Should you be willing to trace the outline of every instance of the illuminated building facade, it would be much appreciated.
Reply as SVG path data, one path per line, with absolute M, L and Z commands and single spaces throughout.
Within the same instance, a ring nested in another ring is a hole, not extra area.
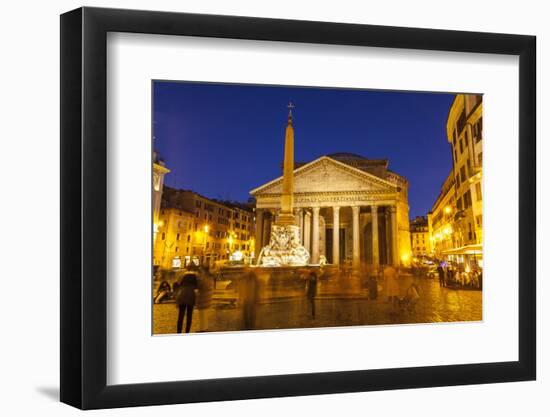
M 482 126 L 482 96 L 458 94 L 455 98 L 450 109 L 446 127 L 447 133 L 447 140 L 451 147 L 453 166 L 428 217 L 429 229 L 434 255 L 440 258 L 450 258 L 455 261 L 462 263 L 473 258 L 477 264 L 481 264 L 483 235 L 482 230 L 483 221 L 482 214 L 483 205 L 482 176 L 482 163 L 483 159 L 482 148 L 483 141 Z
M 311 255 L 310 262 L 316 264 L 325 256 L 328 263 L 337 264 L 348 262 L 355 266 L 387 264 L 408 265 L 411 257 L 411 248 L 409 224 L 408 180 L 388 169 L 388 160 L 371 160 L 355 154 L 337 153 L 320 157 L 308 163 L 295 163 L 293 173 L 294 182 L 293 199 L 295 224 L 299 226 L 301 243 Z M 267 245 L 271 227 L 281 208 L 281 196 L 283 189 L 283 175 L 250 191 L 256 201 L 256 239 L 258 249 Z
M 222 202 L 208 198 L 189 190 L 177 190 L 170 187 L 165 187 L 163 195 L 159 219 L 158 235 L 155 247 L 155 258 L 163 268 L 171 268 L 173 257 L 180 256 L 183 265 L 193 260 L 202 264 L 213 266 L 216 262 L 230 260 L 232 256 L 242 255 L 244 259 L 254 257 L 254 212 L 247 205 L 231 202 Z
M 455 244 L 453 240 L 454 214 L 456 213 L 455 206 L 455 200 L 454 177 L 451 172 L 447 177 L 443 184 L 440 192 L 433 206 L 431 211 L 428 215 L 428 226 L 431 244 L 431 251 L 433 255 L 439 258 L 443 258 L 443 252 L 454 248 Z
M 429 256 L 431 253 L 431 243 L 427 217 L 418 216 L 410 222 L 411 251 L 414 257 Z
M 456 212 L 454 218 L 455 226 L 453 232 L 456 247 L 478 245 L 482 244 L 482 143 L 482 95 L 465 95 L 461 94 L 456 96 L 451 107 L 447 123 L 447 140 L 452 145 L 454 185 L 456 202 L 455 206 Z
M 172 268 L 174 259 L 178 258 L 183 265 L 186 260 L 191 261 L 193 256 L 202 255 L 196 249 L 200 244 L 200 237 L 196 232 L 194 227 L 195 223 L 195 217 L 193 213 L 184 210 L 173 208 L 161 208 L 159 212 L 157 239 L 154 245 L 154 265 L 158 265 L 164 269 L 168 269 Z

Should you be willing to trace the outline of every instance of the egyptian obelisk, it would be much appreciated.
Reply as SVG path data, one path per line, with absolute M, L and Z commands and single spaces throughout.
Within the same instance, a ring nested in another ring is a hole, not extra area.
M 283 178 L 281 200 L 281 210 L 275 222 L 279 225 L 288 225 L 295 224 L 295 218 L 293 212 L 294 176 L 294 131 L 292 123 L 292 110 L 293 106 L 290 102 L 288 106 L 289 112 L 285 136 L 283 174 Z
M 293 211 L 294 177 L 294 135 L 292 109 L 294 106 L 290 103 L 288 104 L 289 112 L 285 136 L 283 175 L 280 211 L 271 227 L 270 236 L 270 243 L 261 250 L 258 264 L 262 266 L 274 267 L 287 266 L 306 266 L 310 257 L 308 252 L 300 242 L 300 228 L 296 223 Z

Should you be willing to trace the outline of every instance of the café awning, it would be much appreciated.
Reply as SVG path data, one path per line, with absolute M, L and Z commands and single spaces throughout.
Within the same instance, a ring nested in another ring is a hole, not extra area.
M 482 255 L 483 251 L 482 244 L 476 244 L 474 245 L 469 245 L 458 248 L 449 249 L 449 250 L 442 251 L 442 254 L 447 255 Z

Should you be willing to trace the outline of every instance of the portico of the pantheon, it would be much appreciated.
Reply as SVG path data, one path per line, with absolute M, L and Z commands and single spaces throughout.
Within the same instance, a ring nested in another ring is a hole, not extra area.
M 294 211 L 296 222 L 300 229 L 301 242 L 311 255 L 310 263 L 320 263 L 320 256 L 325 256 L 328 263 L 339 264 L 345 261 L 351 261 L 353 266 L 389 264 L 408 264 L 411 252 L 409 226 L 408 181 L 403 177 L 389 170 L 387 159 L 371 160 L 351 153 L 337 153 L 320 157 L 308 163 L 296 163 L 294 170 Z M 256 245 L 257 251 L 269 243 L 271 226 L 280 207 L 283 176 L 281 176 L 249 192 L 256 199 Z

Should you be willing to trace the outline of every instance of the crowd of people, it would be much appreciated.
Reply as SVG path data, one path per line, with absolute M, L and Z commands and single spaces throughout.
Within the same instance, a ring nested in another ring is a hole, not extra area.
M 369 298 L 376 299 L 379 287 L 381 290 L 385 285 L 385 294 L 387 298 L 387 302 L 390 303 L 394 312 L 398 311 L 411 313 L 416 311 L 416 307 L 421 297 L 421 290 L 413 280 L 404 280 L 402 271 L 397 266 L 387 265 L 381 269 L 372 268 L 369 275 Z M 375 291 L 376 297 L 371 295 Z
M 453 265 L 442 261 L 438 263 L 437 270 L 440 287 L 456 287 L 476 289 L 482 289 L 483 281 L 483 277 L 481 268 L 474 268 L 467 270 L 464 266 Z
M 298 276 L 302 290 L 305 314 L 312 320 L 316 319 L 318 299 L 318 288 L 320 283 L 325 280 L 337 285 L 346 281 L 359 274 L 362 292 L 366 291 L 368 300 L 378 300 L 382 294 L 386 297 L 384 301 L 390 304 L 390 312 L 399 313 L 414 312 L 422 296 L 421 288 L 409 272 L 397 266 L 387 265 L 376 268 L 365 266 L 358 271 L 353 269 L 346 263 L 337 268 L 304 268 L 298 271 Z M 178 310 L 176 325 L 176 331 L 189 333 L 192 327 L 194 310 L 198 310 L 198 332 L 208 331 L 208 311 L 212 305 L 213 294 L 216 283 L 216 275 L 210 272 L 208 268 L 191 265 L 177 273 L 172 285 L 165 279 L 160 281 L 153 298 L 155 303 L 174 302 Z M 257 312 L 261 299 L 260 287 L 265 284 L 254 269 L 245 269 L 232 279 L 228 287 L 235 291 L 237 304 L 242 313 L 242 328 L 246 330 L 255 329 Z M 468 288 L 477 289 L 482 287 L 482 271 L 478 268 L 467 271 L 463 268 L 443 262 L 438 262 L 437 273 L 440 286 L 450 288 Z
M 216 275 L 211 273 L 209 269 L 191 264 L 177 274 L 171 286 L 167 279 L 160 280 L 152 301 L 156 304 L 168 302 L 175 303 L 178 312 L 176 326 L 176 333 L 189 333 L 192 327 L 194 310 L 198 310 L 199 318 L 198 332 L 208 331 L 208 309 L 212 306 L 213 291 L 216 281 Z M 258 276 L 252 269 L 244 272 L 234 279 L 228 287 L 236 291 L 239 307 L 242 312 L 242 329 L 247 330 L 255 329 L 256 324 L 256 314 L 260 298 L 260 285 Z M 309 309 L 312 318 L 315 318 L 315 298 L 317 294 L 317 272 L 308 272 L 300 277 L 304 279 L 305 297 L 309 305 Z

